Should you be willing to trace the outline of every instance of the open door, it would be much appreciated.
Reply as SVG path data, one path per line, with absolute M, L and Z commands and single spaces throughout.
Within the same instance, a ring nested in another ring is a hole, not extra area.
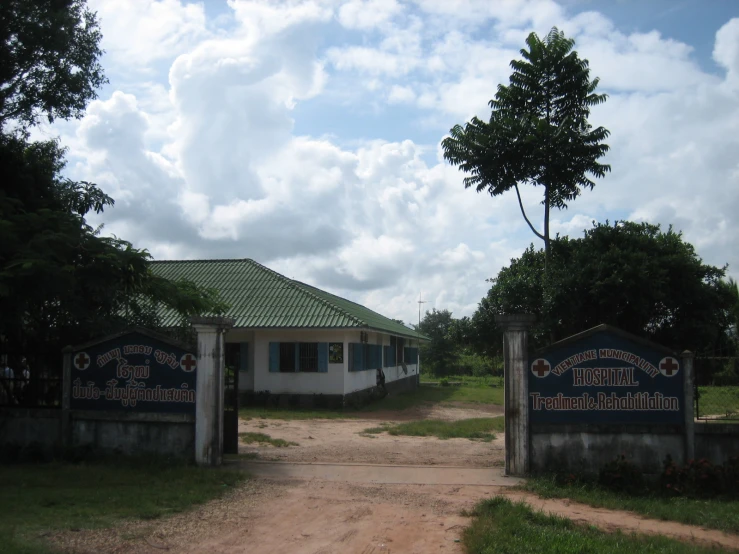
M 239 407 L 238 402 L 239 388 L 238 379 L 241 366 L 241 357 L 246 355 L 242 351 L 242 343 L 225 343 L 225 375 L 224 390 L 223 449 L 224 454 L 238 454 L 238 411 Z

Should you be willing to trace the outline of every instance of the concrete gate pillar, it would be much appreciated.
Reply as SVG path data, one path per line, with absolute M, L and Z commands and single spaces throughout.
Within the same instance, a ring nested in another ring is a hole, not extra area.
M 528 382 L 528 330 L 535 321 L 535 316 L 531 314 L 496 315 L 495 320 L 504 330 L 504 368 L 505 404 L 504 408 L 505 420 L 505 474 L 513 476 L 525 476 L 529 471 L 529 437 Z
M 694 389 L 695 384 L 694 379 L 694 354 L 686 350 L 681 355 L 683 368 L 684 390 L 685 426 L 685 463 L 687 463 L 695 458 L 695 422 Z
M 217 466 L 222 463 L 223 445 L 223 415 L 224 403 L 225 355 L 224 338 L 225 332 L 233 326 L 234 320 L 222 317 L 194 317 L 189 320 L 197 333 L 196 415 L 195 430 L 195 460 L 198 465 Z

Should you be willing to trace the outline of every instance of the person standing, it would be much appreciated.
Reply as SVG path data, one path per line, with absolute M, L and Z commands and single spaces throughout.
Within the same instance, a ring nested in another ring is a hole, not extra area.
M 12 404 L 14 399 L 13 397 L 14 371 L 5 363 L 0 367 L 4 367 L 0 376 L 3 379 L 0 379 L 0 404 Z

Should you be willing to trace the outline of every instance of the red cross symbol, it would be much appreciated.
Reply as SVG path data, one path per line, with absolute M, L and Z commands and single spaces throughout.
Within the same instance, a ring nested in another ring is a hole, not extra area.
M 543 359 L 536 359 L 532 364 L 531 368 L 534 375 L 540 378 L 546 377 L 550 372 L 550 366 L 549 362 Z
M 187 372 L 192 372 L 195 368 L 197 363 L 196 359 L 193 355 L 188 353 L 182 356 L 180 361 L 180 365 L 183 370 Z
M 84 370 L 88 368 L 91 360 L 90 359 L 85 352 L 80 352 L 74 359 L 75 367 L 79 370 Z
M 671 377 L 679 371 L 679 365 L 675 359 L 670 357 L 666 357 L 661 360 L 659 366 L 660 371 L 664 376 Z

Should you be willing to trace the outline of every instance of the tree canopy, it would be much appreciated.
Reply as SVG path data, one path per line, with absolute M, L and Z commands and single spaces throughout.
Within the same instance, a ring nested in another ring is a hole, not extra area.
M 157 327 L 159 304 L 178 311 L 183 318 L 198 313 L 218 313 L 225 309 L 214 291 L 199 288 L 189 281 L 172 282 L 154 275 L 149 268 L 150 254 L 119 238 L 102 236 L 86 222 L 85 216 L 112 206 L 114 201 L 93 183 L 73 181 L 63 176 L 65 150 L 55 141 L 29 142 L 27 130 L 43 115 L 48 119 L 78 117 L 104 78 L 99 62 L 101 37 L 95 17 L 81 0 L 43 0 L 36 2 L 11 0 L 0 5 L 0 146 L 0 171 L 3 184 L 0 197 L 0 353 L 28 356 L 34 362 L 57 368 L 61 347 L 79 342 L 135 324 Z
M 574 40 L 568 38 L 554 27 L 542 41 L 534 32 L 526 38 L 527 49 L 520 50 L 523 60 L 513 60 L 509 85 L 499 85 L 494 99 L 489 102 L 492 112 L 487 122 L 475 117 L 463 126 L 457 125 L 451 129 L 450 136 L 442 141 L 445 159 L 470 175 L 464 179 L 465 188 L 475 187 L 478 192 L 486 191 L 494 197 L 515 188 L 523 217 L 536 236 L 543 240 L 547 256 L 550 250 L 549 220 L 551 207 L 562 209 L 579 196 L 583 188 L 593 189 L 595 183 L 590 177 L 603 177 L 611 167 L 598 161 L 610 148 L 603 142 L 610 132 L 602 127 L 592 128 L 588 121 L 591 107 L 603 103 L 608 96 L 595 93 L 599 78 L 591 80 L 588 61 L 580 58 L 574 49 Z M 520 196 L 519 183 L 544 187 L 544 219 L 543 232 L 538 231 L 527 216 Z
M 663 232 L 659 226 L 646 223 L 616 222 L 595 225 L 579 239 L 562 239 L 553 243 L 549 274 L 550 287 L 543 286 L 544 253 L 532 246 L 498 273 L 486 297 L 481 302 L 475 317 L 488 322 L 495 313 L 532 313 L 538 316 L 537 326 L 533 333 L 534 343 L 542 346 L 552 338 L 560 339 L 602 323 L 610 324 L 676 349 L 704 350 L 721 347 L 730 337 L 732 310 L 737 308 L 724 279 L 725 269 L 704 264 L 691 244 L 684 241 L 681 234 L 669 229 Z
M 95 14 L 88 9 L 84 0 L 3 0 L 0 4 L 0 129 L 13 120 L 23 127 L 35 124 L 41 114 L 51 121 L 57 118 L 66 119 L 80 116 L 89 101 L 96 97 L 96 90 L 106 81 L 99 60 L 102 52 L 99 46 L 101 35 Z

